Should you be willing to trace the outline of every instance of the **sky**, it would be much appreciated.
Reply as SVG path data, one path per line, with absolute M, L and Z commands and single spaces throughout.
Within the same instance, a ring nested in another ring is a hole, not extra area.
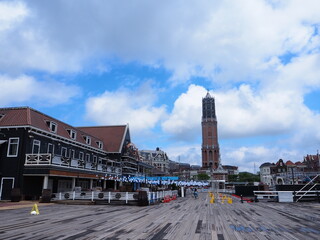
M 213 0 L 169 1 L 140 0 L 134 1 L 104 0 L 55 0 L 0 1 L 0 107 L 28 106 L 74 126 L 85 126 L 129 124 L 132 142 L 141 150 L 152 150 L 158 147 L 167 153 L 171 160 L 201 165 L 201 103 L 208 90 L 215 99 L 221 159 L 222 165 L 238 165 L 240 171 L 258 172 L 261 163 L 282 160 L 301 161 L 308 154 L 316 154 L 320 146 L 320 2 L 316 0 Z

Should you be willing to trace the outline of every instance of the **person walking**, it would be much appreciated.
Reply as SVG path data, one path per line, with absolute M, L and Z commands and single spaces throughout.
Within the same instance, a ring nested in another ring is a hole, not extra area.
M 196 187 L 194 190 L 194 196 L 196 200 L 198 197 L 198 192 Z

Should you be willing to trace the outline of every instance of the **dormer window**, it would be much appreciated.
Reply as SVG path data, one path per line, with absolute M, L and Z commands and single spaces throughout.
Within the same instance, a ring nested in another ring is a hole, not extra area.
M 57 123 L 56 123 L 52 121 L 46 121 L 47 125 L 49 128 L 51 132 L 56 133 L 57 131 Z
M 102 149 L 103 147 L 103 143 L 100 141 L 95 142 L 97 143 L 99 149 Z
M 84 141 L 85 139 L 86 144 L 91 145 L 91 137 L 89 136 L 84 136 Z
M 70 138 L 75 140 L 76 138 L 76 131 L 71 129 L 67 129 L 68 134 L 69 132 Z
M 0 121 L 4 116 L 6 114 L 1 113 L 0 114 Z

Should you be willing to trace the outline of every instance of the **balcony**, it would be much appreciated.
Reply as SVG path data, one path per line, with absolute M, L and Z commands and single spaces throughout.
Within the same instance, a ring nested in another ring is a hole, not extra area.
M 26 154 L 25 162 L 25 166 L 60 166 L 68 168 L 76 169 L 80 169 L 98 172 L 102 172 L 108 174 L 114 174 L 121 175 L 122 173 L 121 168 L 119 167 L 110 166 L 106 164 L 103 164 L 99 162 L 85 162 L 85 160 L 66 157 L 58 155 L 54 155 L 47 153 L 43 154 Z M 105 159 L 103 160 L 107 161 L 109 160 Z

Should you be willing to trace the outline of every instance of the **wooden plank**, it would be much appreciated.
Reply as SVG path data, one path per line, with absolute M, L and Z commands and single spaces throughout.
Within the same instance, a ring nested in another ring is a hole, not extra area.
M 40 215 L 30 216 L 31 207 L 9 210 L 0 210 L 1 219 L 6 219 L 0 222 L 0 239 L 124 239 L 162 239 L 223 240 L 238 240 L 245 239 L 249 240 L 264 239 L 320 239 L 320 203 L 270 203 L 266 202 L 250 203 L 241 203 L 239 199 L 233 198 L 233 204 L 229 204 L 221 198 L 215 203 L 211 204 L 207 193 L 199 193 L 199 199 L 194 199 L 189 195 L 185 198 L 179 198 L 174 201 L 144 207 L 132 206 L 100 205 L 92 206 L 66 205 L 51 204 L 45 206 L 39 204 Z

